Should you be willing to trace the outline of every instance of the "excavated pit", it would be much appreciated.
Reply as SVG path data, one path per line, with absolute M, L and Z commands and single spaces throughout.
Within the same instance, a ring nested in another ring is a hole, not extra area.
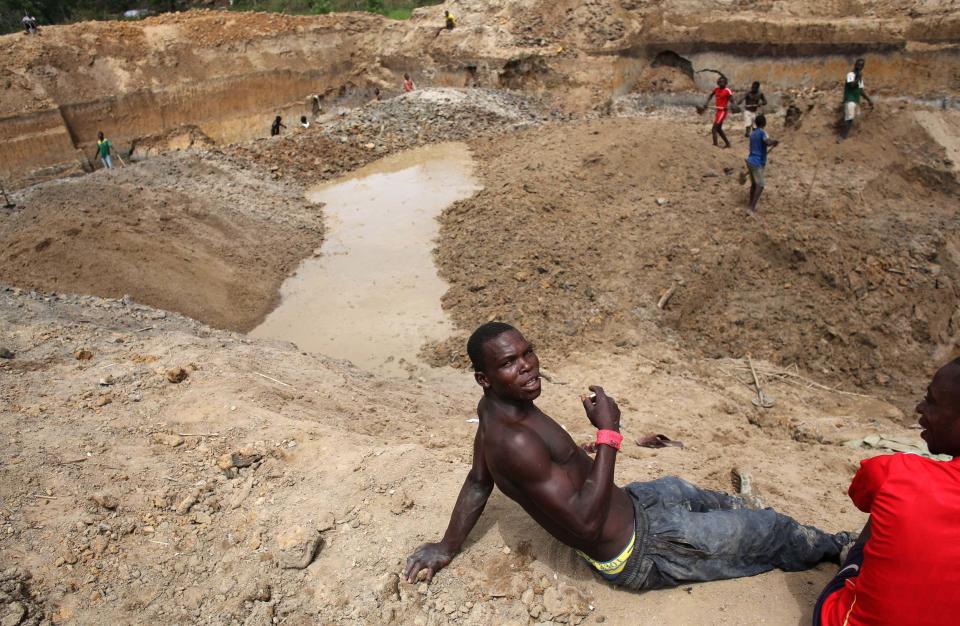
M 960 277 L 958 62 L 960 14 L 942 1 L 873 3 L 787 0 L 771 3 L 595 1 L 572 2 L 456 0 L 457 30 L 438 32 L 435 7 L 400 23 L 360 14 L 312 17 L 205 11 L 125 23 L 87 23 L 44 29 L 43 37 L 0 37 L 1 175 L 17 182 L 13 209 L 0 211 L 0 405 L 6 445 L 0 453 L 0 568 L 4 590 L 0 615 L 25 623 L 446 624 L 452 615 L 461 626 L 547 621 L 547 607 L 570 623 L 634 624 L 641 613 L 670 626 L 685 626 L 719 615 L 737 623 L 808 624 L 817 593 L 836 571 L 831 565 L 637 595 L 614 590 L 498 493 L 462 551 L 425 592 L 395 577 L 413 547 L 441 536 L 469 465 L 478 389 L 465 371 L 464 338 L 477 324 L 496 318 L 516 324 L 535 342 L 550 378 L 538 403 L 580 442 L 594 437 L 577 397 L 589 384 L 603 384 L 623 407 L 625 442 L 617 467 L 623 481 L 678 475 L 710 489 L 729 490 L 732 467 L 749 470 L 767 505 L 830 531 L 859 529 L 866 519 L 843 495 L 860 460 L 884 451 L 844 445 L 880 434 L 923 446 L 906 424 L 933 368 L 958 352 Z M 746 149 L 739 115 L 730 119 L 731 151 L 710 146 L 710 119 L 693 114 L 717 75 L 722 71 L 738 90 L 759 79 L 771 104 L 769 132 L 778 139 L 758 217 L 749 217 L 737 179 Z M 834 135 L 842 77 L 860 54 L 867 58 L 866 85 L 876 101 L 843 144 Z M 99 127 L 139 163 L 28 186 L 28 182 L 88 168 Z M 311 128 L 264 138 L 277 114 L 313 117 Z M 630 443 L 650 432 L 685 441 L 685 449 L 648 450 Z M 749 362 L 757 367 L 773 408 L 757 408 Z M 421 355 L 446 368 L 425 372 L 410 356 L 430 337 Z M 402 73 L 412 73 L 418 92 L 397 98 Z M 789 104 L 803 114 L 789 129 L 781 111 Z M 259 335 L 283 314 L 290 329 Z M 321 206 L 304 193 L 322 183 Z M 384 102 L 370 103 L 373 86 L 384 90 Z

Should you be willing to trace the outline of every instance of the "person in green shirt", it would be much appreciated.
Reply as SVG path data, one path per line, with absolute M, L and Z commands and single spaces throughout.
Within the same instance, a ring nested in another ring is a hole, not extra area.
M 859 112 L 859 104 L 861 97 L 873 108 L 873 103 L 865 91 L 862 73 L 865 63 L 864 59 L 861 58 L 856 60 L 853 70 L 847 74 L 844 89 L 843 105 L 844 109 L 844 117 L 840 140 L 847 138 L 854 121 Z
M 111 151 L 112 145 L 110 141 L 104 137 L 104 132 L 98 132 L 97 151 L 97 156 L 108 170 L 113 168 L 112 162 Z

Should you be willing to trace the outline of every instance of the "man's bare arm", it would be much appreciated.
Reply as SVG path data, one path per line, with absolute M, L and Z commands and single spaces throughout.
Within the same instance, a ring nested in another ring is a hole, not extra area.
M 555 463 L 542 439 L 533 434 L 521 431 L 508 439 L 505 446 L 497 450 L 499 463 L 509 472 L 511 481 L 541 510 L 569 531 L 587 541 L 596 539 L 602 530 L 609 510 L 609 501 L 614 488 L 614 471 L 617 450 L 607 445 L 597 445 L 597 454 L 589 475 L 579 488 L 572 483 L 566 471 Z M 585 397 L 583 403 L 589 419 L 598 429 L 619 430 L 619 407 L 600 387 L 590 387 L 596 394 L 595 401 Z
M 427 543 L 420 546 L 408 557 L 404 571 L 404 578 L 409 582 L 414 582 L 419 572 L 425 569 L 427 582 L 431 581 L 436 572 L 448 565 L 459 550 L 478 520 L 492 491 L 494 484 L 493 479 L 486 465 L 482 447 L 482 430 L 478 428 L 474 444 L 473 465 L 462 486 L 445 533 L 440 543 Z

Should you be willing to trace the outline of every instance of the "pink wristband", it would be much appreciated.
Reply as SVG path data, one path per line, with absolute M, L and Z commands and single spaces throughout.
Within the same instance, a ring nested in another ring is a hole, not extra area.
M 596 436 L 596 444 L 601 445 L 607 445 L 617 450 L 621 450 L 621 445 L 623 438 L 621 434 L 612 430 L 598 430 Z

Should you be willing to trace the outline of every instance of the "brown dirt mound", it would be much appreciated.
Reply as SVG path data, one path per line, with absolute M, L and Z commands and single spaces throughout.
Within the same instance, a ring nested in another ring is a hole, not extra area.
M 36 186 L 14 196 L 20 210 L 0 212 L 0 279 L 25 287 L 119 297 L 129 293 L 136 301 L 179 312 L 222 328 L 246 330 L 254 326 L 274 305 L 280 282 L 322 242 L 323 225 L 319 208 L 305 201 L 298 186 L 281 186 L 255 170 L 245 170 L 213 155 L 174 154 L 132 165 L 89 175 Z
M 675 331 L 675 339 L 707 356 L 741 356 L 746 353 L 820 373 L 825 381 L 880 390 L 911 403 L 925 374 L 954 344 L 958 324 L 956 187 L 942 184 L 953 177 L 944 167 L 942 148 L 930 141 L 909 114 L 886 110 L 866 117 L 858 132 L 844 145 L 834 144 L 828 112 L 805 122 L 803 135 L 786 134 L 779 119 L 769 124 L 771 134 L 785 141 L 771 156 L 768 189 L 760 204 L 761 220 L 749 218 L 744 209 L 747 189 L 736 182 L 746 151 L 736 118 L 728 127 L 734 150 L 711 148 L 706 118 L 615 119 L 547 128 L 496 142 L 476 141 L 486 190 L 443 214 L 438 262 L 451 287 L 443 303 L 464 331 L 495 317 L 513 322 L 563 354 L 584 341 L 610 347 L 636 345 L 650 320 Z M 442 345 L 439 359 L 463 364 L 463 336 Z M 657 308 L 658 299 L 675 283 L 677 289 L 663 311 Z

